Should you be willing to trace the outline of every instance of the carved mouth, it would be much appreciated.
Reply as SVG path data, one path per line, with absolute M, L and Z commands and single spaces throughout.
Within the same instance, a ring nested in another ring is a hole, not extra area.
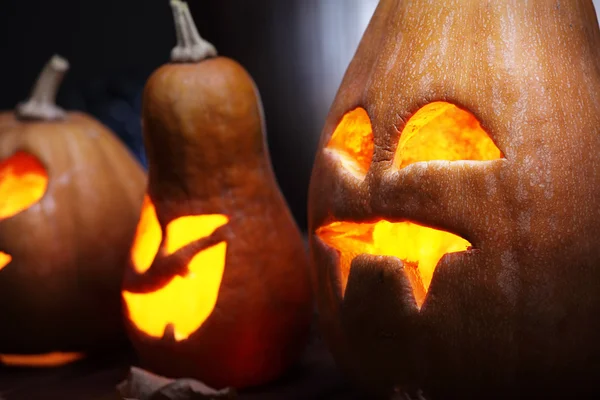
M 31 355 L 0 354 L 0 364 L 13 367 L 56 367 L 72 363 L 85 357 L 84 353 L 73 353 L 54 352 L 50 353 Z
M 189 271 L 186 276 L 175 276 L 161 289 L 148 293 L 136 293 L 124 291 L 123 295 L 129 314 L 130 319 L 138 329 L 150 336 L 159 339 L 171 335 L 175 341 L 185 340 L 193 333 L 198 330 L 203 323 L 210 315 L 215 306 L 225 265 L 226 243 L 221 242 L 200 252 L 192 258 L 188 266 Z
M 10 254 L 0 251 L 0 271 L 12 261 L 12 257 Z
M 402 260 L 413 289 L 413 294 L 419 309 L 424 301 L 431 282 L 434 271 L 439 261 L 445 254 L 463 251 L 470 247 L 470 243 L 459 236 L 443 231 L 430 228 L 410 222 L 399 222 L 395 223 L 383 220 L 373 223 L 335 222 L 318 229 L 316 233 L 323 242 L 338 251 L 340 256 L 340 267 L 342 279 L 342 290 L 345 291 L 352 260 L 360 254 L 367 254 L 397 257 Z

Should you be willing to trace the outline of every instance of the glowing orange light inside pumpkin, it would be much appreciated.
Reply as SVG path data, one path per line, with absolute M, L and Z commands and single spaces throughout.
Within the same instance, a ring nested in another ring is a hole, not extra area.
M 53 352 L 51 353 L 36 355 L 4 355 L 0 354 L 0 364 L 3 364 L 7 366 L 18 367 L 55 367 L 71 363 L 79 360 L 83 358 L 85 354 L 79 353 L 69 353 Z
M 370 118 L 365 110 L 359 107 L 352 111 L 346 113 L 332 135 L 332 136 L 326 149 L 336 152 L 344 168 L 356 176 L 363 176 L 367 173 L 372 159 L 374 146 L 373 141 L 373 136 Z
M 195 241 L 209 236 L 218 228 L 228 223 L 228 217 L 220 214 L 208 214 L 210 215 L 187 216 L 178 218 L 172 221 L 168 224 L 166 229 L 167 233 L 165 248 L 167 254 L 171 254 L 183 247 Z
M 401 134 L 394 161 L 395 167 L 402 168 L 413 163 L 421 161 L 440 160 L 456 161 L 461 160 L 492 160 L 502 158 L 502 154 L 481 126 L 478 120 L 470 113 L 452 104 L 444 102 L 434 102 L 425 106 L 410 118 Z
M 439 261 L 444 254 L 466 250 L 470 243 L 462 238 L 447 232 L 426 227 L 411 222 L 394 223 L 384 220 L 374 223 L 336 222 L 318 229 L 317 234 L 325 243 L 337 249 L 340 253 L 340 265 L 343 289 L 345 289 L 352 259 L 361 254 L 367 254 L 393 256 L 403 260 L 406 271 L 412 285 L 414 295 L 418 306 L 422 305 L 436 266 Z
M 8 218 L 17 214 L 28 208 L 39 201 L 43 196 L 46 190 L 48 183 L 48 176 L 44 167 L 37 158 L 25 152 L 19 151 L 9 158 L 0 163 L 0 220 Z
M 15 215 L 30 207 L 41 199 L 46 191 L 48 183 L 48 176 L 44 167 L 37 158 L 23 151 L 19 151 L 9 158 L 0 163 L 0 220 L 6 219 Z M 0 251 L 0 271 L 12 261 L 12 255 Z
M 11 262 L 12 258 L 9 254 L 5 253 L 0 251 L 0 270 L 1 270 L 7 265 Z
M 138 329 L 155 338 L 162 338 L 169 324 L 173 327 L 175 341 L 184 340 L 197 330 L 211 314 L 216 304 L 226 261 L 227 242 L 220 242 L 199 252 L 190 260 L 187 276 L 174 276 L 162 289 L 149 293 L 135 293 L 124 290 L 123 295 L 129 314 L 130 319 Z M 168 255 L 197 240 L 209 236 L 218 228 L 228 223 L 228 216 L 213 213 L 213 215 L 187 216 L 178 218 L 170 222 L 166 227 L 165 254 Z M 151 263 L 157 251 L 156 238 L 161 238 L 160 229 L 150 198 L 145 202 L 147 210 L 153 210 L 147 214 L 143 224 L 151 229 L 152 240 L 139 241 L 138 247 L 134 247 L 133 251 L 144 252 L 143 243 L 148 245 L 148 251 L 152 256 Z M 138 226 L 138 234 L 144 234 Z M 143 264 L 146 270 L 151 266 Z M 155 230 L 158 225 L 158 237 Z
M 359 223 L 340 221 L 318 228 L 316 233 L 324 242 L 340 252 L 340 266 L 344 291 L 352 259 L 360 254 L 395 256 L 403 261 L 413 288 L 415 299 L 419 308 L 423 304 L 436 266 L 444 254 L 466 250 L 471 244 L 464 239 L 451 233 L 426 227 L 412 222 L 391 222 L 384 219 L 374 223 Z M 443 102 L 434 102 L 420 109 L 407 123 L 401 135 L 393 164 L 400 169 L 414 162 L 436 160 L 491 160 L 501 158 L 501 153 L 473 115 L 451 104 Z M 344 119 L 336 131 L 337 135 L 335 144 L 333 136 L 329 145 L 336 149 L 344 146 L 339 143 L 344 143 Z M 360 147 L 363 151 L 354 163 L 359 164 L 372 157 L 372 148 L 362 143 Z M 356 143 L 356 130 L 348 132 L 348 143 Z M 348 168 L 349 162 L 344 162 L 343 166 Z M 364 132 L 372 130 L 363 127 Z M 359 148 L 352 145 L 353 150 Z
M 162 233 L 160 225 L 157 219 L 155 208 L 149 196 L 145 195 L 142 207 L 141 214 L 137 227 L 135 238 L 132 246 L 131 255 L 133 266 L 138 273 L 144 273 L 150 268 L 160 246 L 162 239 Z

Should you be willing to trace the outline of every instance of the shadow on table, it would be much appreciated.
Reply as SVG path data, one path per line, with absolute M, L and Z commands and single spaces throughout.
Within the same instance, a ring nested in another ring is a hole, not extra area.
M 131 365 L 136 365 L 135 355 L 128 349 L 118 355 L 112 355 L 85 360 L 63 367 L 52 369 L 16 369 L 4 367 L 0 368 L 0 400 L 120 400 L 115 387 L 127 377 Z M 280 379 L 267 385 L 238 392 L 240 400 L 302 400 L 306 399 L 323 400 L 357 400 L 370 399 L 363 395 L 342 376 L 320 338 L 315 334 L 297 365 L 293 367 Z

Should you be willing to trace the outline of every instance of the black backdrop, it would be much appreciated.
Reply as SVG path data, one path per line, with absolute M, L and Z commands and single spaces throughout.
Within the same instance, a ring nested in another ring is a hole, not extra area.
M 221 54 L 234 58 L 243 64 L 254 78 L 261 93 L 267 121 L 267 137 L 276 176 L 295 217 L 302 228 L 306 229 L 306 194 L 315 150 L 323 122 L 341 79 L 377 2 L 371 0 L 188 0 L 201 34 L 215 45 Z M 26 97 L 37 74 L 49 57 L 56 52 L 69 59 L 71 67 L 58 98 L 62 106 L 89 112 L 116 131 L 145 165 L 139 123 L 139 109 L 143 84 L 150 72 L 167 60 L 175 39 L 172 18 L 168 0 L 112 0 L 92 1 L 70 0 L 0 0 L 0 109 L 8 109 Z

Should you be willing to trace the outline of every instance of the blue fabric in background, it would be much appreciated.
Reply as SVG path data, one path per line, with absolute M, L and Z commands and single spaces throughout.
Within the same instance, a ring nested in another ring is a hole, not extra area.
M 79 85 L 77 90 L 72 90 L 63 94 L 60 102 L 66 109 L 83 111 L 93 116 L 114 131 L 117 135 L 147 170 L 147 162 L 143 142 L 143 137 L 141 127 L 141 108 L 143 89 L 147 78 L 146 74 L 134 73 L 126 73 L 110 78 L 96 79 L 87 84 Z

